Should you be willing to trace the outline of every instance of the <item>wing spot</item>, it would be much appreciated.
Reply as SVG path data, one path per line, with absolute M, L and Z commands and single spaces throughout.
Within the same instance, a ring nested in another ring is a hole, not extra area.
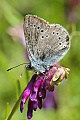
M 48 35 L 45 36 L 48 37 Z
M 59 34 L 58 32 L 57 35 Z
M 61 45 L 61 42 L 58 44 Z
M 70 41 L 69 40 L 69 36 L 67 34 L 66 38 L 66 42 Z
M 66 45 L 64 45 L 64 48 L 66 48 Z
M 37 27 L 35 25 L 34 23 L 34 27 Z
M 69 45 L 69 42 L 66 44 Z
M 39 25 L 37 28 L 38 29 L 40 29 Z
M 61 39 L 61 37 L 58 38 Z
M 40 31 L 43 32 L 43 30 Z
M 44 38 L 44 36 L 41 37 Z
M 30 36 L 30 34 L 27 35 Z

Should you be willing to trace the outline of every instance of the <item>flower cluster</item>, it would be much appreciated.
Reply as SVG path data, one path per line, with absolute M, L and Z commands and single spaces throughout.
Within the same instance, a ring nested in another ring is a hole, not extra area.
M 43 74 L 38 74 L 40 75 L 35 74 L 33 75 L 30 81 L 24 91 L 22 97 L 20 105 L 20 111 L 23 112 L 24 106 L 24 105 L 26 102 L 28 98 L 28 105 L 27 118 L 30 119 L 31 119 L 33 115 L 33 111 L 36 111 L 38 107 L 40 110 L 42 107 L 42 100 L 46 98 L 46 94 L 47 90 L 53 92 L 54 90 L 54 86 L 60 84 L 60 83 L 65 77 L 66 79 L 69 73 L 69 69 L 67 68 L 65 68 L 59 65 L 54 65 L 51 69 Z

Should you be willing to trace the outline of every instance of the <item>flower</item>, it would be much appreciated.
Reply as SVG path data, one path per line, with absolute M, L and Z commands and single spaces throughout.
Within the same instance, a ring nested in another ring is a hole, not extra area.
M 45 73 L 37 75 L 38 74 L 34 74 L 31 79 L 24 91 L 22 97 L 20 105 L 20 111 L 23 112 L 24 106 L 24 105 L 29 97 L 28 104 L 27 118 L 30 120 L 31 119 L 33 115 L 33 111 L 36 111 L 38 107 L 40 110 L 42 107 L 43 100 L 46 98 L 46 92 L 48 91 L 52 92 L 54 91 L 54 87 L 55 85 L 59 85 L 64 78 L 68 78 L 67 77 L 69 73 L 69 69 L 67 68 L 65 68 L 57 64 L 55 64 L 50 70 L 45 72 Z
M 7 29 L 7 33 L 11 36 L 12 36 L 12 37 L 15 42 L 18 41 L 21 43 L 22 43 L 22 44 L 26 49 L 25 37 L 24 37 L 23 24 L 21 22 L 20 24 L 12 27 L 10 27 Z
M 65 1 L 65 10 L 67 17 L 68 21 L 72 23 L 76 23 L 79 19 L 79 15 L 78 11 L 80 2 L 79 0 L 71 0 L 66 3 Z

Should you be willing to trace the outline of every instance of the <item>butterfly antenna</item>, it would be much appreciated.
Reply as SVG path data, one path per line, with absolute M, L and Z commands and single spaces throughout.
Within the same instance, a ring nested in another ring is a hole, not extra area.
M 10 71 L 10 70 L 20 66 L 26 64 L 30 64 L 28 63 L 24 63 L 20 64 L 16 66 L 12 67 L 6 70 L 9 71 Z

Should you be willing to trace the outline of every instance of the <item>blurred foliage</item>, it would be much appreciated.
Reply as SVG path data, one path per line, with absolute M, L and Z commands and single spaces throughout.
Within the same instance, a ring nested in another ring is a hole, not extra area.
M 9 35 L 8 30 L 11 26 L 12 27 L 22 24 L 24 20 L 24 16 L 27 14 L 34 14 L 40 17 L 45 19 L 51 23 L 58 23 L 65 27 L 69 32 L 71 35 L 71 48 L 67 55 L 61 60 L 61 64 L 66 67 L 70 68 L 70 72 L 69 77 L 67 82 L 65 82 L 59 86 L 58 87 L 58 97 L 59 107 L 56 111 L 52 109 L 53 110 L 38 110 L 34 113 L 33 120 L 51 120 L 55 119 L 60 120 L 79 120 L 80 118 L 80 70 L 79 72 L 80 66 L 80 4 L 78 0 L 21 0 L 15 0 L 17 1 L 11 0 L 0 0 L 0 120 L 4 120 L 9 112 L 10 108 L 11 110 L 16 101 L 19 96 L 20 92 L 24 89 L 30 79 L 33 72 L 27 71 L 25 71 L 25 72 L 21 78 L 19 77 L 25 66 L 21 66 L 9 72 L 6 71 L 8 68 L 19 64 L 27 61 L 26 57 L 25 56 L 25 47 L 18 41 L 19 37 L 13 37 Z M 26 112 L 27 106 L 26 104 L 24 112 L 21 114 L 18 108 L 14 115 L 13 114 L 12 120 L 26 120 Z M 6 107 L 10 106 L 9 107 L 9 108 Z M 76 5 L 75 2 L 75 1 L 76 1 Z

